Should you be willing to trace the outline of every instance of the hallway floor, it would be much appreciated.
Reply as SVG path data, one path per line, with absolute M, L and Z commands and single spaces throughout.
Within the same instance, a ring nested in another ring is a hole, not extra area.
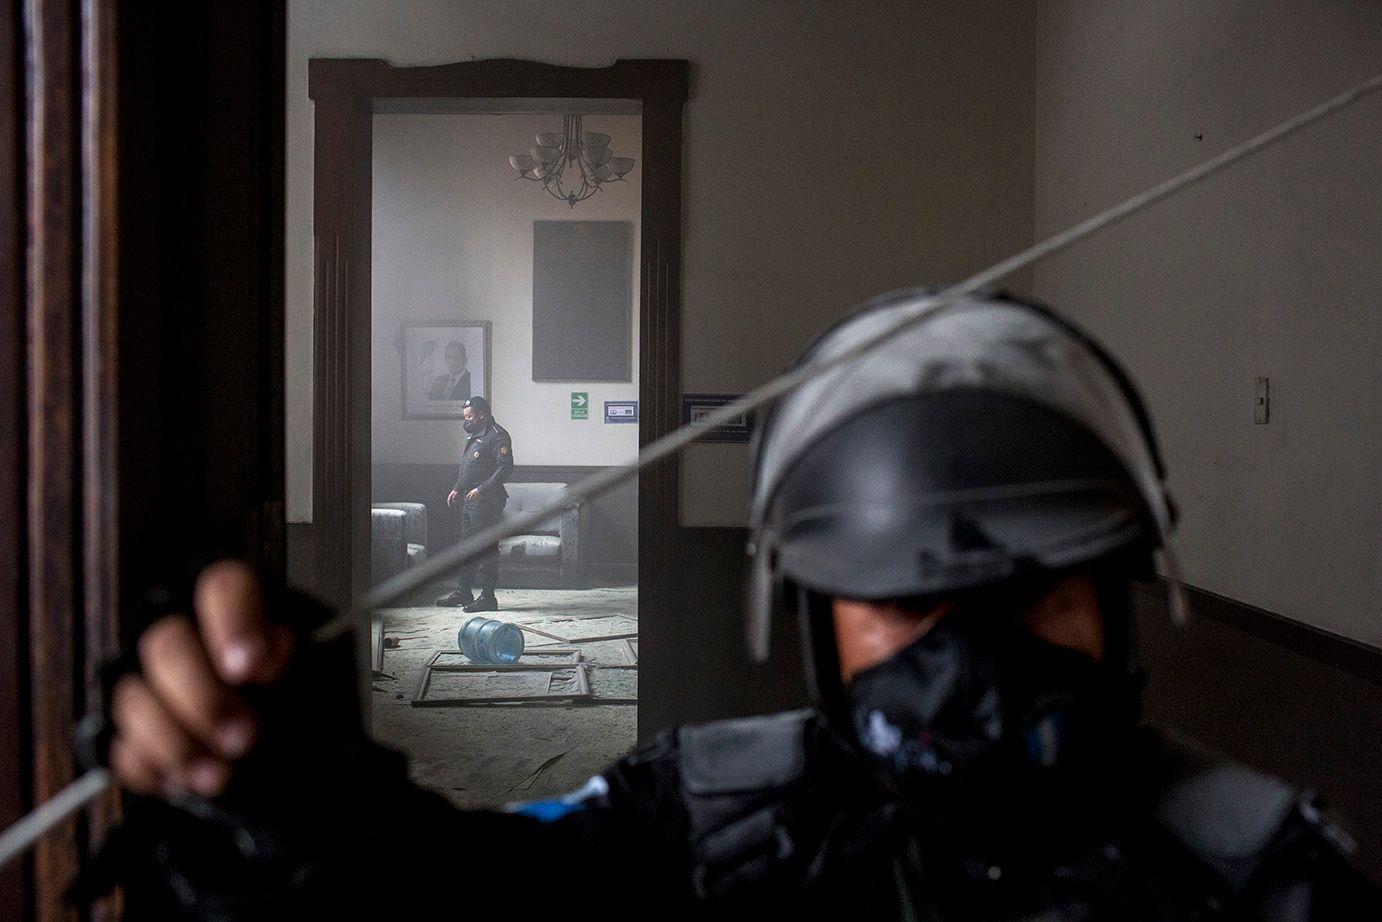
M 372 718 L 375 735 L 382 743 L 408 753 L 414 780 L 441 793 L 461 807 L 491 807 L 513 801 L 544 797 L 574 789 L 632 748 L 636 737 L 636 705 L 595 705 L 415 707 L 410 704 L 424 666 L 438 650 L 457 651 L 457 631 L 470 616 L 455 608 L 426 607 L 383 609 L 386 643 L 397 641 L 398 647 L 385 650 L 382 674 L 373 679 Z M 499 590 L 500 611 L 484 615 L 567 636 L 595 636 L 637 624 L 637 591 L 635 587 L 577 590 Z M 627 663 L 624 641 L 575 642 L 568 644 L 525 630 L 525 646 L 530 649 L 553 645 L 578 647 L 584 661 L 596 664 Z M 619 698 L 637 698 L 637 671 L 602 673 Z M 445 696 L 443 684 L 435 679 L 428 698 Z M 446 594 L 446 587 L 437 587 L 436 597 Z M 619 621 L 593 621 L 622 615 Z M 600 683 L 596 683 L 595 695 L 602 695 Z

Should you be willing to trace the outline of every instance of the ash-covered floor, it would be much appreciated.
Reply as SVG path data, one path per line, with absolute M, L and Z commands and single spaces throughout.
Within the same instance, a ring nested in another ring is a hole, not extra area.
M 408 753 L 414 780 L 439 792 L 461 807 L 487 807 L 570 791 L 631 749 L 636 739 L 636 705 L 621 704 L 517 706 L 415 707 L 411 704 L 423 666 L 439 650 L 457 651 L 457 631 L 470 616 L 454 608 L 413 607 L 382 610 L 387 642 L 398 646 L 384 651 L 383 675 L 373 678 L 373 730 L 380 742 Z M 567 636 L 598 636 L 637 622 L 637 591 L 635 587 L 579 590 L 499 590 L 500 611 L 485 616 Z M 565 643 L 525 630 L 526 647 L 573 646 L 580 649 L 584 661 L 595 664 L 626 664 L 628 651 L 623 641 Z M 595 696 L 637 697 L 637 672 L 607 670 L 595 684 Z M 446 681 L 434 681 L 427 697 L 445 697 L 448 693 Z M 623 616 L 618 621 L 599 621 L 614 616 Z

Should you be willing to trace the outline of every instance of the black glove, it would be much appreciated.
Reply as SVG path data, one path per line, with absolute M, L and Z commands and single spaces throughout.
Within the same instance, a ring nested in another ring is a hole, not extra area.
M 331 611 L 303 594 L 286 590 L 268 601 L 268 611 L 299 634 L 283 678 L 269 686 L 242 689 L 260 720 L 259 742 L 239 763 L 227 791 L 213 800 L 185 794 L 174 801 L 128 795 L 123 823 L 114 830 L 72 888 L 72 898 L 86 902 L 118 885 L 123 887 L 130 918 L 262 919 L 357 916 L 359 905 L 331 906 L 359 889 L 336 886 L 342 875 L 360 874 L 369 866 L 367 850 L 379 823 L 388 821 L 371 793 L 408 789 L 404 758 L 372 743 L 363 728 L 357 694 L 353 640 L 349 635 L 324 644 L 310 641 L 310 630 L 328 620 Z M 82 736 L 86 757 L 104 761 L 112 725 L 107 713 L 104 722 L 86 722 Z M 169 612 L 191 610 L 168 592 L 151 593 L 140 620 L 147 626 Z M 108 703 L 116 681 L 139 666 L 133 646 L 114 660 L 102 674 Z

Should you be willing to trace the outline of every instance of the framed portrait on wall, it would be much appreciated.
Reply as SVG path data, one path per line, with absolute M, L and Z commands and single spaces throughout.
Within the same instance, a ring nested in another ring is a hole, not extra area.
M 489 321 L 455 321 L 451 322 L 404 322 L 401 330 L 402 414 L 404 419 L 461 419 L 464 401 L 475 395 L 491 400 L 491 325 Z

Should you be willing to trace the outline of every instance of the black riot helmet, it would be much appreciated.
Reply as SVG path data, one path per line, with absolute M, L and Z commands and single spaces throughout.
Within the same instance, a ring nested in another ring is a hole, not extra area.
M 765 658 L 772 610 L 785 582 L 822 596 L 874 600 L 923 597 L 981 589 L 1035 574 L 1065 570 L 1134 547 L 1163 551 L 1178 619 L 1183 608 L 1169 541 L 1174 518 L 1148 416 L 1125 374 L 1109 356 L 1076 327 L 1043 308 L 1003 297 L 969 297 L 938 307 L 931 290 L 911 290 L 883 296 L 818 338 L 799 364 L 828 359 L 908 319 L 916 321 L 872 351 L 822 374 L 777 401 L 765 415 L 755 441 L 749 641 L 754 656 Z

